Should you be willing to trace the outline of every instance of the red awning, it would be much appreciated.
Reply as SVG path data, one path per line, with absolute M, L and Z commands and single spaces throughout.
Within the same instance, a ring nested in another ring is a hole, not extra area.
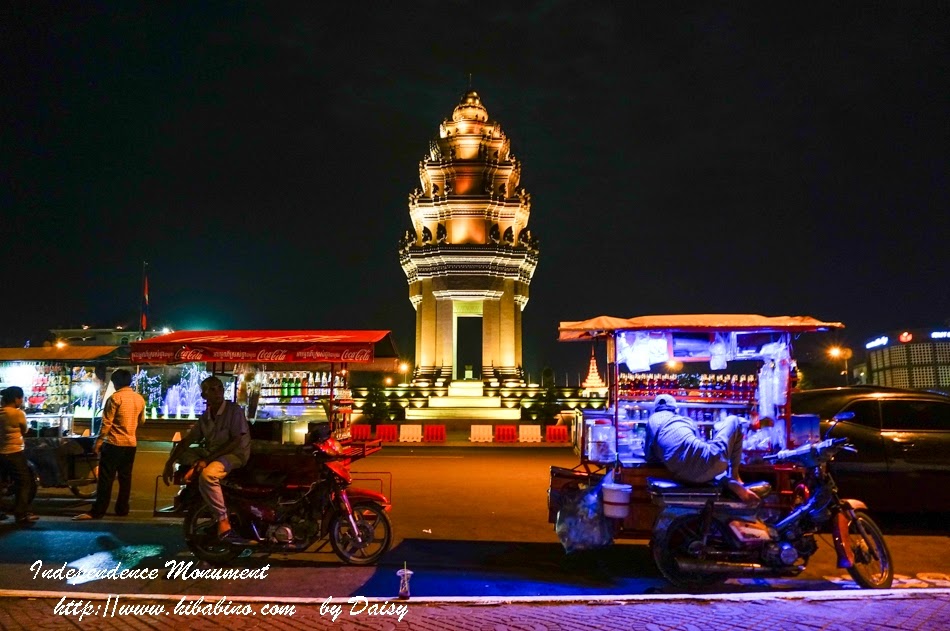
M 131 363 L 159 364 L 191 362 L 321 363 L 372 363 L 377 358 L 395 358 L 397 355 L 390 331 L 244 331 L 181 331 L 131 343 Z
M 633 317 L 628 319 L 606 316 L 601 316 L 583 321 L 561 322 L 559 326 L 559 341 L 581 341 L 604 336 L 614 331 L 637 330 L 658 330 L 687 332 L 720 331 L 754 331 L 805 332 L 818 331 L 845 327 L 841 322 L 825 322 L 806 316 L 779 316 L 771 317 L 752 314 L 688 314 L 684 315 L 662 315 Z

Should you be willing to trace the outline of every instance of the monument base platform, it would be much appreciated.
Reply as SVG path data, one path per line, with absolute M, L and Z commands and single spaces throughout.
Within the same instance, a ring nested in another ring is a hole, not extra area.
M 496 407 L 490 408 L 484 407 L 429 407 L 427 408 L 406 408 L 406 422 L 418 421 L 431 423 L 454 424 L 458 423 L 479 424 L 494 424 L 502 422 L 518 422 L 521 418 L 521 407 L 507 408 Z

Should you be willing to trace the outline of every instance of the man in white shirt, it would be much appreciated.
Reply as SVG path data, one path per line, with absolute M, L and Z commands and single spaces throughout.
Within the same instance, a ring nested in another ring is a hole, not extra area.
M 74 516 L 74 520 L 99 519 L 106 514 L 111 498 L 113 482 L 118 477 L 119 489 L 115 507 L 115 515 L 126 516 L 129 510 L 133 468 L 137 446 L 136 435 L 137 427 L 144 423 L 145 400 L 131 388 L 132 378 L 130 371 L 119 368 L 112 373 L 111 381 L 116 390 L 105 404 L 99 434 L 92 449 L 100 456 L 96 499 L 90 512 Z

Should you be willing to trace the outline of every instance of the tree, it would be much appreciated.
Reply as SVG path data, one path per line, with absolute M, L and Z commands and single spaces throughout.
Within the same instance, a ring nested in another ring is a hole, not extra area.
M 372 422 L 389 421 L 390 404 L 382 389 L 378 386 L 371 386 L 367 394 L 362 410 L 363 415 L 368 421 Z
M 555 378 L 553 370 L 549 367 L 545 367 L 542 372 L 541 379 L 541 385 L 544 389 L 538 403 L 538 420 L 545 422 L 552 422 L 556 420 L 562 409 L 555 386 Z

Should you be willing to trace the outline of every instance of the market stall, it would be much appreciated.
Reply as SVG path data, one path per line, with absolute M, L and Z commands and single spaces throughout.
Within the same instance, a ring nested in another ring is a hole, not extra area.
M 17 386 L 23 388 L 25 412 L 34 436 L 51 437 L 81 432 L 88 429 L 101 410 L 107 384 L 107 373 L 113 368 L 128 364 L 128 357 L 119 346 L 58 345 L 52 346 L 0 349 L 0 387 Z
M 633 486 L 630 509 L 618 524 L 618 536 L 641 536 L 650 529 L 656 512 L 646 493 L 645 477 L 668 475 L 663 467 L 647 463 L 644 451 L 646 424 L 658 394 L 675 396 L 680 414 L 690 417 L 708 436 L 716 420 L 729 414 L 741 417 L 748 428 L 744 441 L 742 477 L 770 480 L 778 491 L 773 502 L 788 501 L 794 470 L 764 464 L 761 456 L 817 439 L 818 417 L 792 415 L 790 402 L 797 375 L 792 353 L 794 337 L 802 333 L 842 328 L 842 324 L 801 316 L 770 317 L 746 314 L 701 314 L 689 315 L 644 316 L 626 319 L 603 316 L 584 321 L 559 323 L 559 341 L 574 342 L 607 341 L 609 407 L 604 411 L 579 414 L 574 430 L 581 463 L 575 470 L 552 470 L 552 498 L 549 515 L 554 520 L 558 491 L 565 486 L 593 478 L 612 467 L 615 481 Z
M 227 398 L 244 406 L 255 439 L 294 444 L 302 442 L 310 424 L 328 420 L 338 437 L 347 437 L 353 401 L 348 379 L 351 371 L 396 371 L 398 355 L 390 332 L 380 330 L 360 331 L 181 331 L 132 343 L 131 361 L 147 371 L 148 367 L 176 364 L 196 364 L 205 368 L 190 374 L 179 388 L 176 401 L 187 400 L 189 409 L 181 413 L 169 407 L 167 393 L 163 398 L 165 411 L 150 410 L 149 416 L 193 417 L 203 410 L 199 385 L 204 376 L 215 374 L 225 382 Z
M 114 368 L 128 364 L 128 356 L 120 346 L 67 345 L 0 349 L 0 388 L 19 385 L 24 391 L 24 406 L 29 428 L 25 440 L 25 454 L 41 488 L 68 488 L 79 497 L 93 497 L 95 493 L 97 459 L 91 448 L 94 438 L 85 436 L 97 427 L 104 400 L 111 394 L 107 376 Z M 0 497 L 11 491 L 10 480 L 0 476 Z

